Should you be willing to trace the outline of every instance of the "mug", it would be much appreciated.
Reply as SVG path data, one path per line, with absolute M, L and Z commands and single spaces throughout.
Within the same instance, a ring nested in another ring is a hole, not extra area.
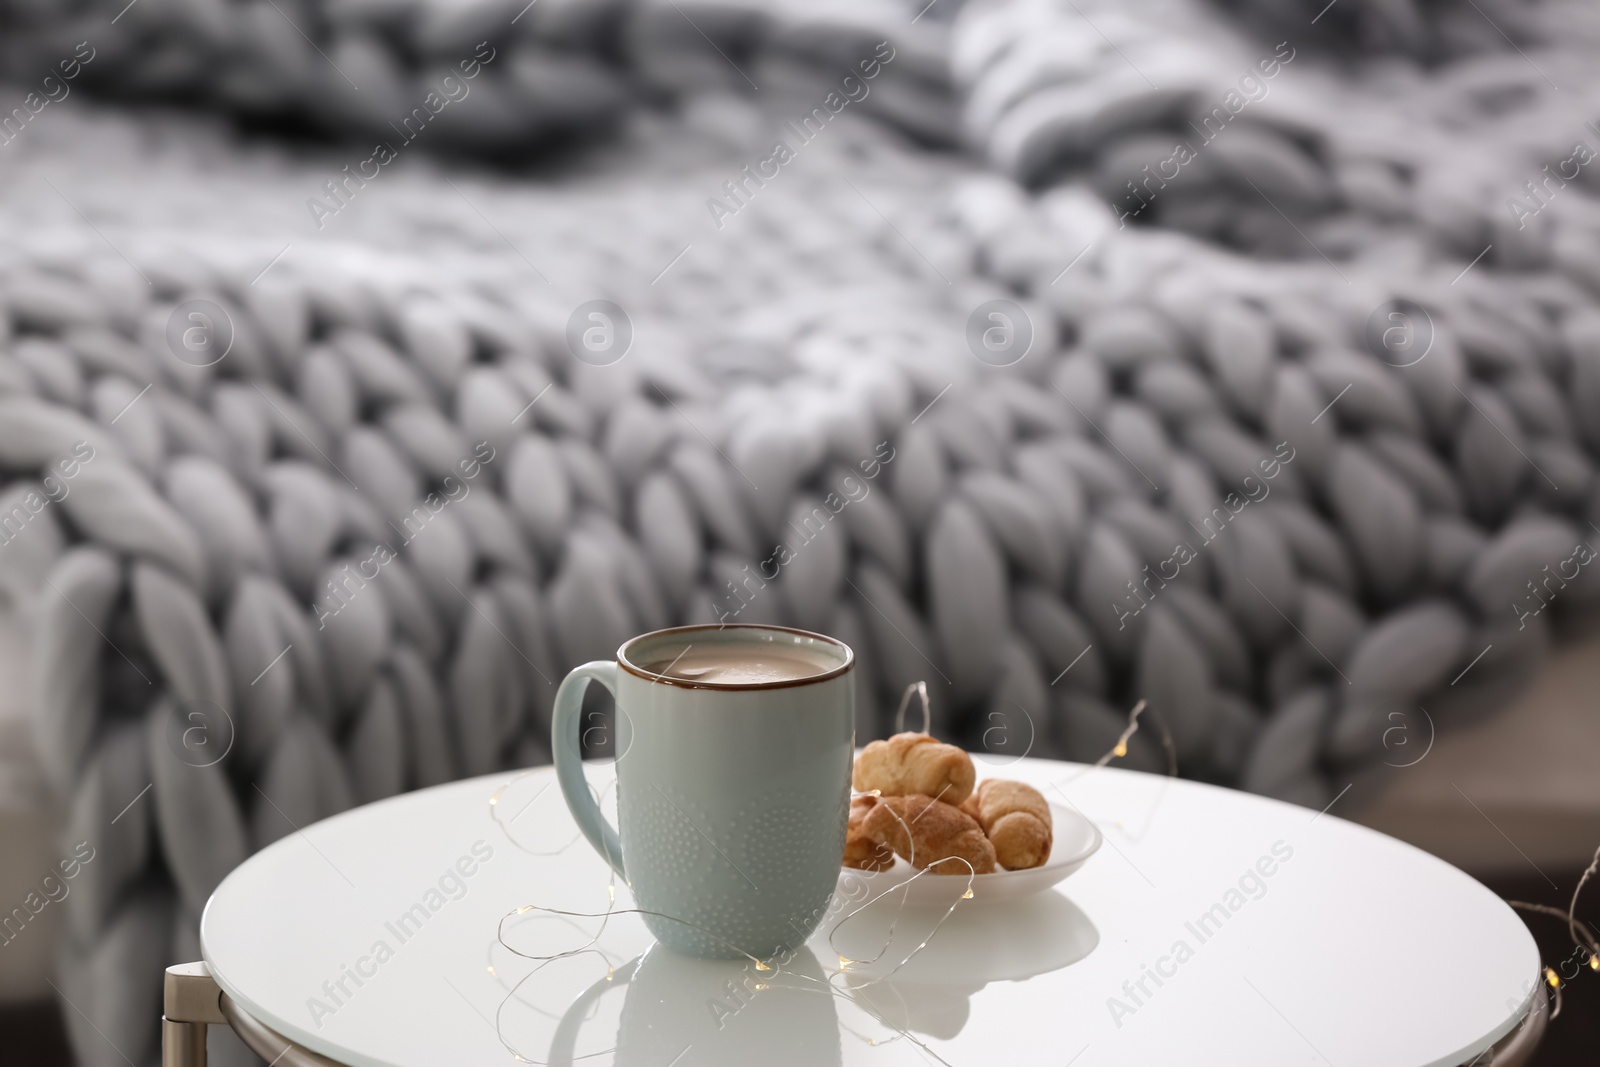
M 573 668 L 557 690 L 552 725 L 552 748 L 557 777 L 569 809 L 584 836 L 631 889 L 646 926 L 661 944 L 690 956 L 727 959 L 747 954 L 762 960 L 803 943 L 826 913 L 840 874 L 848 816 L 854 748 L 854 653 L 843 641 L 780 626 L 734 624 L 678 627 L 635 637 L 619 648 L 616 661 L 595 661 Z M 806 647 L 834 666 L 801 679 L 752 683 L 701 682 L 652 673 L 644 668 L 686 650 L 772 643 Z M 598 681 L 610 691 L 616 703 L 617 829 L 606 820 L 583 774 L 579 737 L 583 697 L 589 681 Z

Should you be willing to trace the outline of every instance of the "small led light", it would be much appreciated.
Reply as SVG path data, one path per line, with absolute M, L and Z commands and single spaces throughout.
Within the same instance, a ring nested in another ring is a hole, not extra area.
M 1128 751 L 1126 743 L 1119 741 L 1113 751 L 1114 755 L 1119 758 L 1126 756 Z
M 960 899 L 972 899 L 974 896 L 973 890 L 969 887 Z
M 757 970 L 763 972 L 771 971 L 773 969 L 761 961 L 757 960 L 755 965 Z
M 1600 956 L 1593 954 L 1589 958 L 1588 963 L 1592 970 L 1600 971 Z
M 1556 972 L 1551 968 L 1547 967 L 1545 971 L 1546 980 L 1551 988 L 1559 988 L 1560 984 L 1560 980 Z

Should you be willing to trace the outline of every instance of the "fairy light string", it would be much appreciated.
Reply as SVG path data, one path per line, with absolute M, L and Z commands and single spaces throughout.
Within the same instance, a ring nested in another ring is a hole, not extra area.
M 913 695 L 920 697 L 923 720 L 923 724 L 920 733 L 929 735 L 931 727 L 931 709 L 926 682 L 919 680 L 908 685 L 903 694 L 896 713 L 896 733 L 905 732 L 905 715 Z
M 620 965 L 599 943 L 614 916 L 634 914 L 666 920 L 686 926 L 722 945 L 766 977 L 756 988 L 767 989 L 780 975 L 818 986 L 820 991 L 848 1002 L 897 1035 L 893 1040 L 905 1039 L 939 1063 L 949 1066 L 926 1042 L 892 1023 L 853 994 L 887 982 L 924 951 L 963 901 L 973 899 L 977 871 L 967 859 L 957 856 L 943 857 L 918 868 L 912 824 L 891 808 L 890 813 L 904 831 L 912 873 L 845 912 L 829 929 L 827 943 L 839 967 L 823 980 L 785 968 L 775 953 L 770 963 L 704 927 L 680 917 L 643 908 L 617 908 L 616 871 L 608 872 L 605 911 L 581 911 L 531 903 L 518 906 L 498 920 L 494 945 L 537 966 L 507 988 L 491 957 L 486 970 L 509 991 L 496 1012 L 496 1035 L 515 1061 L 545 1067 L 546 1062 L 526 1055 L 505 1037 L 504 1010 L 514 1000 L 552 1019 L 557 1015 L 521 1000 L 517 993 L 540 971 L 556 962 L 593 954 L 606 963 L 607 973 L 600 981 L 610 984 L 631 977 L 634 961 Z M 907 956 L 881 973 L 869 974 L 859 968 L 877 965 L 890 949 L 908 903 L 911 886 L 924 877 L 946 878 L 963 876 L 939 872 L 948 863 L 965 867 L 966 884 Z M 899 893 L 899 902 L 880 949 L 872 957 L 852 958 L 839 949 L 835 939 L 848 923 L 884 898 Z M 510 942 L 506 926 L 531 914 L 558 918 L 587 938 L 575 947 L 547 953 L 528 951 Z M 512 830 L 511 823 L 539 799 L 549 784 L 507 820 L 501 816 L 508 791 L 539 770 L 529 770 L 501 785 L 489 798 L 490 816 L 512 846 L 533 857 L 550 857 L 566 851 L 582 837 L 578 832 L 556 849 L 531 849 Z M 1129 713 L 1128 720 L 1112 748 L 1077 776 L 1090 773 L 1128 755 L 1128 743 L 1137 733 L 1149 705 L 1142 699 Z M 923 718 L 922 734 L 931 727 L 931 708 L 925 680 L 908 684 L 896 713 L 896 728 L 903 733 L 905 716 L 914 697 L 919 699 Z M 1169 732 L 1156 720 L 1168 756 L 1169 776 L 1176 776 L 1176 755 Z M 601 789 L 588 785 L 597 804 L 616 787 L 615 777 Z M 871 1046 L 885 1044 L 841 1024 L 841 1028 Z M 570 1057 L 575 1061 L 614 1053 L 613 1048 Z M 600 925 L 591 934 L 577 921 L 597 919 Z M 879 789 L 850 794 L 880 797 Z M 885 986 L 905 1005 L 895 985 Z M 834 983 L 842 980 L 850 986 L 847 990 Z M 593 986 L 577 999 L 590 997 Z
M 890 1022 L 852 994 L 888 981 L 926 948 L 963 900 L 973 899 L 976 873 L 969 862 L 959 857 L 947 857 L 931 863 L 846 912 L 829 930 L 826 942 L 838 961 L 838 969 L 824 981 L 770 964 L 704 928 L 675 916 L 635 908 L 617 909 L 615 872 L 607 880 L 607 909 L 602 912 L 584 912 L 527 904 L 507 913 L 498 923 L 496 943 L 518 957 L 535 961 L 539 965 L 511 987 L 497 1014 L 497 1032 L 504 1047 L 519 1062 L 543 1066 L 543 1062 L 524 1055 L 506 1040 L 500 1020 L 506 1006 L 536 973 L 555 961 L 587 954 L 598 955 L 607 965 L 606 983 L 632 973 L 598 945 L 613 915 L 634 914 L 653 916 L 686 925 L 724 945 L 773 980 L 780 975 L 823 986 L 822 991 L 851 1003 L 897 1035 L 890 1042 L 904 1038 L 941 1064 L 947 1063 L 916 1036 Z M 951 902 L 932 929 L 905 958 L 881 974 L 870 975 L 859 969 L 877 964 L 889 950 L 903 916 L 911 885 L 927 874 L 944 878 L 935 869 L 952 861 L 966 866 L 965 892 Z M 506 924 L 532 912 L 559 918 L 581 933 L 588 934 L 575 919 L 600 919 L 600 926 L 585 943 L 562 952 L 540 954 L 523 951 L 507 941 Z M 1576 885 L 1567 909 L 1517 900 L 1506 901 L 1513 908 L 1562 920 L 1575 947 L 1584 952 L 1589 969 L 1600 972 L 1600 938 L 1575 914 L 1585 887 L 1600 871 L 1599 847 Z M 855 959 L 840 951 L 834 939 L 852 919 L 896 891 L 902 895 L 880 951 L 868 958 Z M 1127 721 L 1111 748 L 1062 784 L 1070 784 L 1129 755 L 1129 743 L 1145 724 L 1140 719 L 1149 715 L 1166 756 L 1166 782 L 1177 776 L 1177 758 L 1172 736 L 1157 712 L 1142 698 L 1129 712 Z M 508 790 L 536 771 L 528 771 L 503 784 L 490 798 L 491 816 L 513 846 L 532 856 L 553 856 L 565 851 L 582 836 L 578 833 L 557 849 L 535 850 L 517 839 L 509 825 L 543 794 L 544 789 L 509 819 L 503 819 L 501 802 Z M 921 734 L 931 731 L 931 707 L 925 680 L 907 685 L 895 714 L 896 732 L 904 732 L 906 715 L 914 698 L 922 711 Z M 1561 1015 L 1565 982 L 1553 967 L 1545 965 L 1540 976 L 1550 991 L 1552 1021 Z M 907 861 L 915 868 L 915 841 L 910 824 L 890 808 L 908 843 Z M 887 1043 L 840 1023 L 840 1030 L 872 1047 Z M 616 786 L 614 777 L 601 791 L 589 786 L 597 801 Z M 571 1057 L 578 1061 L 616 1051 L 612 1049 Z M 892 983 L 884 987 L 905 1005 L 897 987 Z M 880 790 L 851 793 L 878 798 Z M 851 986 L 848 991 L 833 984 L 841 978 Z M 500 979 L 491 960 L 488 973 Z M 769 989 L 769 983 L 757 983 L 757 990 Z M 556 1016 L 529 1004 L 543 1015 Z
M 631 914 L 656 917 L 684 925 L 712 939 L 748 961 L 757 971 L 773 977 L 784 975 L 801 981 L 819 984 L 821 992 L 850 1001 L 879 1023 L 915 1044 L 924 1052 L 942 1064 L 947 1063 L 915 1036 L 895 1026 L 855 998 L 833 986 L 831 980 L 820 982 L 812 976 L 785 970 L 780 963 L 769 963 L 702 926 L 676 916 L 640 908 L 616 908 L 616 872 L 610 871 L 607 880 L 607 906 L 604 911 L 592 912 L 558 908 L 537 904 L 523 904 L 502 916 L 497 926 L 495 943 L 515 956 L 536 962 L 537 966 L 511 986 L 496 1012 L 496 1032 L 502 1046 L 519 1062 L 545 1067 L 546 1062 L 526 1055 L 505 1036 L 504 1011 L 512 999 L 524 1004 L 517 993 L 543 968 L 557 961 L 590 954 L 597 955 L 607 963 L 607 982 L 620 972 L 616 964 L 599 944 L 613 916 Z M 507 924 L 533 913 L 560 918 L 588 937 L 582 944 L 560 951 L 545 953 L 527 951 L 510 942 L 507 935 Z M 559 854 L 576 842 L 581 835 L 575 835 L 558 849 L 533 849 L 524 843 L 512 832 L 510 824 L 517 816 L 506 819 L 501 818 L 502 803 L 508 791 L 519 781 L 536 772 L 529 771 L 500 786 L 490 798 L 491 817 L 511 844 L 528 855 L 546 857 Z M 857 984 L 857 988 L 882 982 L 908 963 L 923 949 L 953 912 L 959 900 L 971 898 L 971 880 L 975 873 L 969 862 L 951 857 L 966 865 L 968 881 L 964 894 L 948 908 L 936 926 L 906 958 L 885 974 Z M 859 906 L 839 921 L 834 930 L 884 895 L 909 886 L 946 860 L 941 860 Z M 905 906 L 903 896 L 883 949 L 871 960 L 850 960 L 840 953 L 840 974 L 850 963 L 869 964 L 879 959 L 888 948 Z M 600 926 L 591 935 L 573 920 L 600 919 Z M 616 786 L 614 778 L 603 790 L 590 789 L 597 801 Z M 573 1057 L 582 1060 L 614 1052 L 615 1048 Z M 500 977 L 491 959 L 486 969 L 499 981 Z M 529 1004 L 543 1015 L 552 1014 Z M 909 827 L 900 819 L 909 836 Z
M 1566 917 L 1569 934 L 1576 943 L 1579 939 L 1580 931 L 1591 952 L 1589 962 L 1591 968 L 1600 972 L 1600 943 L 1586 927 L 1580 927 L 1576 917 L 1576 911 L 1581 894 L 1587 883 L 1600 869 L 1600 846 L 1596 851 L 1589 864 L 1582 874 L 1574 890 Z
M 1569 936 L 1576 948 L 1587 953 L 1586 963 L 1592 971 L 1600 971 L 1600 942 L 1587 922 L 1578 921 L 1576 913 L 1581 895 L 1588 882 L 1600 871 L 1600 848 L 1597 848 L 1593 858 L 1580 877 L 1572 895 L 1569 906 L 1565 911 L 1548 905 L 1515 900 L 1506 901 L 1511 907 L 1531 913 L 1546 915 L 1561 919 L 1567 924 Z M 1553 967 L 1546 965 L 1543 974 L 1544 980 L 1553 993 L 1554 1004 L 1550 1016 L 1552 1020 L 1559 1017 L 1562 1003 L 1563 980 Z

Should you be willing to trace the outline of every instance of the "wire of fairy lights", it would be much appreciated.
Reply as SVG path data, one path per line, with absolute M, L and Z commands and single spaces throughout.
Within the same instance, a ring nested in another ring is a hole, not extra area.
M 1512 907 L 1532 913 L 1548 915 L 1565 921 L 1572 941 L 1576 948 L 1587 953 L 1586 963 L 1593 971 L 1600 971 L 1600 941 L 1586 922 L 1577 919 L 1576 912 L 1581 895 L 1586 885 L 1600 870 L 1600 848 L 1597 848 L 1592 860 L 1580 877 L 1566 911 L 1546 905 L 1514 900 L 1506 901 Z M 1555 1003 L 1550 1018 L 1556 1019 L 1561 1011 L 1563 980 L 1553 967 L 1546 965 L 1542 976 L 1553 993 Z
M 496 1032 L 504 1048 L 520 1062 L 544 1066 L 549 1062 L 528 1057 L 505 1037 L 503 1022 L 504 1008 L 536 973 L 555 961 L 586 954 L 598 954 L 607 964 L 607 982 L 622 971 L 598 945 L 612 916 L 631 914 L 656 917 L 687 926 L 748 960 L 757 971 L 767 975 L 766 983 L 780 975 L 801 981 L 821 984 L 830 995 L 848 1000 L 883 1025 L 913 1043 L 942 1063 L 946 1062 L 912 1034 L 892 1024 L 828 980 L 819 983 L 815 977 L 784 969 L 777 956 L 764 960 L 702 926 L 676 916 L 642 908 L 616 908 L 616 872 L 608 874 L 606 911 L 586 912 L 527 903 L 502 916 L 497 927 L 496 943 L 514 955 L 539 964 L 514 984 L 496 1012 Z M 544 954 L 525 951 L 507 941 L 506 924 L 532 912 L 568 920 L 600 919 L 600 926 L 583 944 L 561 951 Z M 906 888 L 925 875 L 941 876 L 934 869 L 949 862 L 964 865 L 968 881 L 963 893 L 950 904 L 935 926 L 906 957 L 883 974 L 856 983 L 857 990 L 887 980 L 921 952 L 955 911 L 961 900 L 972 898 L 972 879 L 977 875 L 971 864 L 961 857 L 945 857 L 917 870 L 912 876 L 876 894 L 844 915 L 830 933 L 830 948 L 832 935 L 852 918 L 887 895 Z M 906 906 L 906 893 L 891 923 L 883 948 L 870 959 L 852 959 L 839 953 L 840 966 L 833 978 L 843 974 L 852 965 L 874 964 L 887 952 Z M 915 843 L 908 823 L 896 813 L 890 812 L 906 832 L 914 865 Z M 508 841 L 534 855 L 552 855 L 548 850 L 527 850 L 507 831 Z M 492 797 L 492 807 L 497 808 L 507 783 Z M 615 1048 L 573 1057 L 579 1059 L 615 1052 Z M 491 961 L 488 970 L 498 978 Z M 494 820 L 504 831 L 507 824 Z M 880 795 L 875 791 L 859 795 Z
M 765 979 L 756 989 L 766 989 L 778 975 L 815 984 L 830 995 L 848 1001 L 895 1034 L 917 1046 L 920 1051 L 945 1065 L 946 1061 L 917 1036 L 891 1023 L 851 994 L 889 980 L 926 948 L 963 900 L 973 899 L 977 874 L 971 863 L 960 857 L 945 857 L 916 869 L 914 836 L 910 825 L 895 811 L 888 809 L 904 831 L 915 873 L 885 888 L 848 911 L 830 929 L 827 942 L 840 961 L 837 969 L 826 980 L 784 969 L 776 955 L 768 962 L 697 924 L 673 915 L 637 908 L 617 908 L 616 871 L 608 872 L 606 910 L 593 913 L 526 903 L 502 916 L 497 926 L 495 944 L 516 956 L 538 964 L 510 987 L 496 1012 L 496 1032 L 503 1047 L 516 1061 L 546 1067 L 549 1062 L 526 1056 L 504 1035 L 503 1012 L 521 988 L 545 967 L 559 960 L 594 954 L 606 962 L 607 974 L 573 1003 L 590 1000 L 597 986 L 630 979 L 634 961 L 619 965 L 599 944 L 612 917 L 629 914 L 646 915 L 686 925 L 746 959 Z M 858 968 L 878 963 L 889 949 L 905 909 L 911 885 L 924 876 L 951 877 L 935 869 L 952 862 L 966 867 L 964 891 L 952 900 L 935 925 L 903 959 L 881 974 L 868 975 Z M 888 928 L 882 948 L 871 958 L 852 958 L 840 952 L 833 939 L 850 920 L 885 897 L 900 892 L 900 903 Z M 524 951 L 507 941 L 506 924 L 533 913 L 556 917 L 587 936 L 587 941 L 572 948 L 545 954 Z M 557 849 L 531 849 L 518 839 L 509 826 L 549 788 L 548 784 L 508 819 L 501 818 L 502 799 L 515 784 L 538 771 L 527 771 L 502 784 L 489 799 L 491 817 L 513 846 L 531 856 L 549 857 L 569 849 L 582 835 L 576 834 Z M 1078 778 L 1129 754 L 1128 743 L 1141 728 L 1141 715 L 1154 713 L 1142 699 L 1130 712 L 1126 724 L 1112 748 L 1078 774 Z M 932 723 L 926 683 L 921 681 L 908 685 L 896 715 L 897 730 L 903 730 L 905 714 L 914 696 L 920 698 L 924 734 Z M 1169 776 L 1176 775 L 1175 748 L 1163 723 L 1154 718 L 1168 756 Z M 590 936 L 575 920 L 600 919 L 599 928 Z M 570 1057 L 574 1060 L 587 1059 L 617 1051 L 613 1048 Z M 848 974 L 849 992 L 833 984 Z M 883 1043 L 850 1031 L 859 1039 L 874 1045 Z M 491 957 L 488 967 L 490 974 L 500 979 Z M 589 785 L 598 805 L 603 793 Z M 880 796 L 876 789 L 851 796 Z M 614 789 L 614 778 L 605 788 Z
M 896 732 L 905 732 L 904 719 L 913 695 L 920 697 L 923 723 L 920 733 L 929 734 L 931 726 L 931 709 L 926 682 L 920 680 L 908 685 L 903 694 L 895 716 Z
M 546 966 L 558 960 L 591 954 L 600 956 L 607 964 L 607 982 L 623 971 L 598 944 L 613 916 L 629 914 L 646 915 L 686 925 L 748 960 L 758 971 L 774 977 L 780 974 L 806 982 L 818 981 L 811 976 L 783 970 L 781 963 L 765 961 L 706 928 L 676 916 L 642 908 L 616 908 L 616 875 L 613 869 L 608 875 L 606 911 L 587 912 L 527 903 L 502 916 L 497 926 L 496 943 L 512 954 L 539 964 L 510 987 L 496 1012 L 496 1034 L 508 1053 L 520 1062 L 543 1066 L 548 1062 L 528 1057 L 504 1036 L 503 1011 L 521 988 Z M 525 951 L 507 941 L 506 924 L 533 912 L 561 919 L 588 936 L 584 943 L 562 951 L 544 954 Z M 971 864 L 958 856 L 938 860 L 861 904 L 840 919 L 833 932 L 882 897 L 909 886 L 941 865 L 954 862 L 965 866 L 968 882 L 962 895 L 952 902 L 936 925 L 910 954 L 887 972 L 858 983 L 856 989 L 884 981 L 915 958 L 950 917 L 961 900 L 972 898 L 972 879 L 976 876 Z M 576 834 L 558 849 L 530 849 L 511 832 L 510 823 L 527 810 L 544 790 L 528 801 L 509 819 L 501 818 L 502 800 L 513 785 L 536 772 L 530 771 L 517 776 L 498 788 L 490 798 L 491 817 L 513 846 L 534 857 L 558 854 L 579 840 Z M 886 1027 L 921 1047 L 924 1052 L 944 1062 L 918 1038 L 888 1022 L 833 985 L 830 981 L 823 983 L 831 995 L 846 998 Z M 851 964 L 874 964 L 887 951 L 906 905 L 903 895 L 882 950 L 870 959 L 852 960 L 840 953 L 840 975 Z M 909 825 L 896 813 L 890 812 L 906 832 L 914 865 L 915 843 Z M 600 925 L 591 936 L 572 920 L 600 919 Z M 616 1051 L 611 1049 L 573 1057 L 583 1059 Z M 591 783 L 590 788 L 598 805 L 602 795 Z M 498 979 L 492 958 L 486 969 Z M 854 795 L 879 796 L 876 790 Z M 605 789 L 614 788 L 614 779 Z

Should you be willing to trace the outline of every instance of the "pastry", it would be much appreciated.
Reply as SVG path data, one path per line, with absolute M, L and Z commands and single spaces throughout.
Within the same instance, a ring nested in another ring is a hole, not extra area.
M 886 845 L 868 836 L 862 828 L 866 816 L 877 803 L 875 796 L 855 796 L 851 802 L 843 862 L 844 867 L 872 871 L 886 870 L 894 864 L 894 851 Z
M 998 862 L 1007 870 L 1019 870 L 1037 867 L 1047 862 L 1053 841 L 1052 817 L 1047 802 L 1035 788 L 1019 782 L 988 779 L 978 785 L 977 789 L 961 806 L 961 810 L 977 821 L 993 845 Z
M 937 874 L 957 875 L 993 873 L 996 862 L 995 849 L 976 820 L 956 807 L 923 795 L 883 797 L 868 810 L 862 822 L 862 832 L 873 840 L 887 846 L 918 868 Z
M 919 795 L 934 798 L 951 805 L 959 805 L 971 795 L 975 779 L 975 771 L 970 757 L 959 747 L 939 742 L 927 734 L 907 732 L 869 743 L 855 761 L 853 783 L 856 792 L 876 791 L 885 797 Z

